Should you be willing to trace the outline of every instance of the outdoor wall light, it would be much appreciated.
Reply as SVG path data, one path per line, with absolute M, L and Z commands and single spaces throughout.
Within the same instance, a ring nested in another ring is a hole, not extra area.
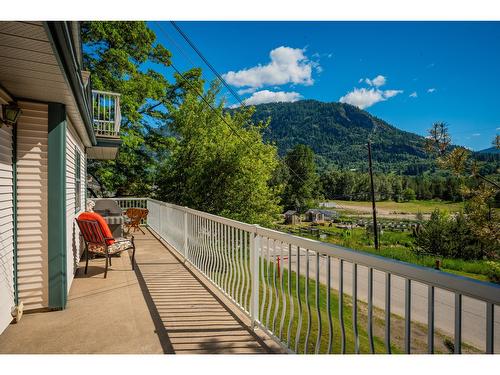
M 2 108 L 2 118 L 0 121 L 0 127 L 2 123 L 3 124 L 14 126 L 15 126 L 22 112 L 22 111 L 18 106 L 16 103 L 12 102 L 7 105 L 3 105 Z

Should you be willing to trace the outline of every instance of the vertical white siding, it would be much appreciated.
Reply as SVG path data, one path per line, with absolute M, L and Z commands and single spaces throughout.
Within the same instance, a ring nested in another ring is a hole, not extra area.
M 67 242 L 67 283 L 68 293 L 83 249 L 80 238 L 78 227 L 74 220 L 81 212 L 85 210 L 85 194 L 86 168 L 84 147 L 72 124 L 68 118 L 68 128 L 66 134 L 66 198 Z M 81 195 L 80 210 L 76 213 L 75 190 L 75 147 L 80 153 L 81 157 L 80 161 L 81 173 Z
M 48 190 L 48 108 L 46 104 L 18 102 L 23 112 L 17 125 L 17 212 L 18 230 L 17 234 L 18 274 L 18 283 L 19 299 L 24 302 L 26 310 L 48 307 L 48 212 L 47 208 Z
M 0 130 L 0 334 L 12 320 L 11 310 L 14 305 L 13 264 L 13 180 L 12 157 L 12 128 L 4 125 Z

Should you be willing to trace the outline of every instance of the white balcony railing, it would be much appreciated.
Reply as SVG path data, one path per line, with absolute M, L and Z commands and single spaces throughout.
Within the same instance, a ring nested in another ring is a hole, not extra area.
M 461 353 L 463 348 L 470 345 L 485 353 L 498 353 L 500 342 L 500 286 L 346 248 L 288 234 L 151 199 L 128 198 L 117 200 L 122 207 L 147 207 L 149 211 L 147 226 L 159 237 L 167 243 L 223 293 L 244 313 L 250 317 L 254 326 L 262 329 L 290 352 L 311 353 L 412 352 L 418 335 L 423 336 L 424 345 L 420 352 L 442 352 L 445 338 L 455 353 Z M 417 336 L 414 332 L 414 327 L 420 327 Z
M 121 117 L 120 102 L 120 94 L 116 93 L 94 90 L 92 91 L 93 111 L 93 117 L 94 129 L 97 136 L 112 137 L 119 137 Z

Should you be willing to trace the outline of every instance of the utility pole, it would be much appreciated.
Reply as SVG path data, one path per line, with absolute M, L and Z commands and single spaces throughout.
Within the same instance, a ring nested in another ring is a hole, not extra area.
M 372 165 L 371 144 L 371 140 L 368 140 L 368 145 L 367 143 L 368 151 L 369 166 L 370 182 L 371 187 L 372 209 L 373 221 L 374 239 L 375 249 L 378 250 L 379 248 L 378 227 L 377 223 L 376 210 L 375 196 L 374 185 Z

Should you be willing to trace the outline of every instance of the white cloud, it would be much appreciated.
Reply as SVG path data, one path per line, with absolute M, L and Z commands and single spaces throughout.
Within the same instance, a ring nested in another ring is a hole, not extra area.
M 369 107 L 376 103 L 384 100 L 382 93 L 380 90 L 361 88 L 362 89 L 354 88 L 354 90 L 341 97 L 339 101 L 343 103 L 347 103 L 358 107 L 362 109 Z
M 418 96 L 417 92 L 416 91 L 412 93 L 408 96 L 412 98 L 417 98 Z
M 436 88 L 430 88 L 426 91 L 429 93 L 432 93 L 436 91 Z
M 244 100 L 246 105 L 254 105 L 266 103 L 279 102 L 294 102 L 299 100 L 303 97 L 297 92 L 287 92 L 281 91 L 275 92 L 267 90 L 262 90 L 254 93 L 248 98 Z
M 256 88 L 247 88 L 245 89 L 241 89 L 236 92 L 240 95 L 242 95 L 255 92 L 256 90 Z
M 382 86 L 386 84 L 386 77 L 382 76 L 383 75 L 379 75 L 372 79 L 370 79 L 366 78 L 365 81 L 368 85 L 376 87 L 378 87 Z
M 383 91 L 383 94 L 386 99 L 393 97 L 401 93 L 403 93 L 403 90 L 387 90 Z
M 258 89 L 268 85 L 281 85 L 291 83 L 305 85 L 311 85 L 315 82 L 312 77 L 312 71 L 314 67 L 316 71 L 320 70 L 319 63 L 309 60 L 305 55 L 305 49 L 286 47 L 282 46 L 270 51 L 270 62 L 265 65 L 258 65 L 250 68 L 237 71 L 230 71 L 222 75 L 224 79 L 230 84 L 236 87 L 246 87 Z
M 481 135 L 480 133 L 473 133 L 472 135 L 473 137 L 477 137 Z
M 395 96 L 403 92 L 402 90 L 381 90 L 377 88 L 365 89 L 367 88 L 354 88 L 352 91 L 343 96 L 339 100 L 340 102 L 350 104 L 358 107 L 364 109 L 369 107 L 379 102 L 385 101 L 390 98 Z

